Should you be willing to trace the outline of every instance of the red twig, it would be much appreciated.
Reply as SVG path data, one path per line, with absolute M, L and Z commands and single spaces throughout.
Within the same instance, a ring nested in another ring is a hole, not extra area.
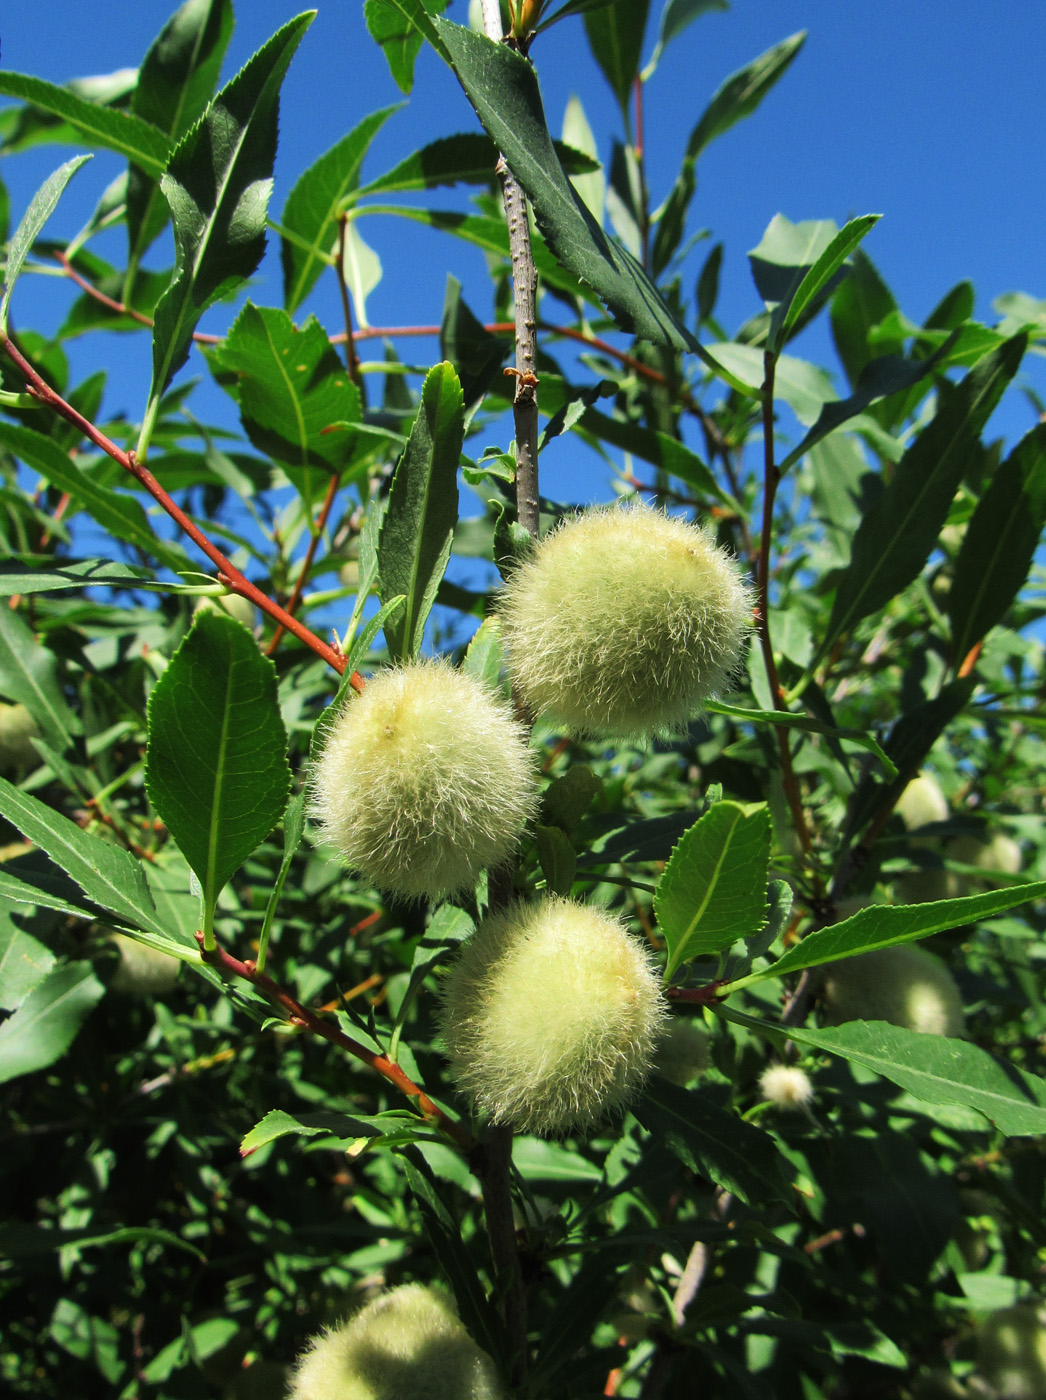
M 94 286 L 78 272 L 63 252 L 55 251 L 54 256 L 69 278 L 87 294 L 100 304 L 117 314 L 124 315 L 145 327 L 152 328 L 154 322 L 148 315 L 110 297 Z M 194 333 L 193 340 L 204 344 L 217 344 L 222 337 L 203 333 Z
M 25 377 L 26 391 L 77 428 L 92 443 L 131 473 L 217 568 L 221 581 L 253 602 L 322 658 L 340 675 L 345 672 L 345 657 L 326 643 L 252 584 L 202 532 L 170 496 L 146 467 L 138 462 L 133 452 L 124 451 L 52 389 L 24 357 L 6 334 L 1 342 L 5 352 Z M 361 692 L 365 682 L 354 672 L 350 683 Z
M 241 978 L 257 988 L 264 996 L 287 1012 L 290 1022 L 323 1038 L 374 1069 L 416 1104 L 425 1121 L 436 1127 L 450 1138 L 468 1155 L 477 1147 L 476 1141 L 462 1125 L 444 1113 L 404 1071 L 385 1056 L 372 1051 L 353 1039 L 332 1023 L 324 1020 L 297 1000 L 284 988 L 265 973 L 259 973 L 253 961 L 240 961 L 218 945 L 208 951 L 204 946 L 204 934 L 197 931 L 196 937 L 204 961 L 227 975 Z

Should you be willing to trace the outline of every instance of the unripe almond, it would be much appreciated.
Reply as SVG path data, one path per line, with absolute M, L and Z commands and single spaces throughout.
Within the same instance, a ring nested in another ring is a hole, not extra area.
M 1022 862 L 1021 849 L 1017 842 L 1003 832 L 998 832 L 986 839 L 973 834 L 958 835 L 947 844 L 946 853 L 949 858 L 962 864 L 979 867 L 985 870 L 1002 874 L 1017 875 L 1020 871 Z M 954 874 L 958 894 L 981 884 L 976 877 Z
M 978 1330 L 976 1356 L 977 1371 L 992 1386 L 992 1394 L 1000 1400 L 1046 1400 L 1046 1308 L 1040 1303 L 1023 1303 L 991 1313 Z
M 146 945 L 127 935 L 115 933 L 111 937 L 120 954 L 119 964 L 109 983 L 111 990 L 124 994 L 142 996 L 161 994 L 173 988 L 177 981 L 180 963 L 178 959 Z
M 38 767 L 42 760 L 32 741 L 36 737 L 41 737 L 38 725 L 26 706 L 20 703 L 10 704 L 0 702 L 0 771 L 8 772 Z
M 598 736 L 644 736 L 681 729 L 704 702 L 723 689 L 739 665 L 751 625 L 751 600 L 735 563 L 702 528 L 650 508 L 635 506 L 588 511 L 562 524 L 537 545 L 535 553 L 512 573 L 501 593 L 500 614 L 509 672 L 519 694 L 533 713 L 545 715 L 573 731 Z
M 256 623 L 256 610 L 254 604 L 241 594 L 228 593 L 223 595 L 209 595 L 201 597 L 194 606 L 194 613 L 207 610 L 222 611 L 252 631 Z
M 650 1069 L 665 1007 L 646 949 L 605 912 L 554 896 L 531 903 L 520 903 L 487 917 L 462 949 L 444 984 L 441 1029 L 454 1076 L 477 1108 L 523 1132 L 556 1135 L 583 1130 L 628 1102 Z
M 800 1066 L 775 1064 L 766 1068 L 760 1078 L 759 1085 L 763 1098 L 784 1111 L 802 1110 L 808 1107 L 814 1096 L 813 1086 L 806 1072 Z
M 946 821 L 949 815 L 948 803 L 935 778 L 927 772 L 920 772 L 904 789 L 897 803 L 896 810 L 909 832 L 931 824 Z
M 707 1030 L 690 1019 L 676 1016 L 668 1023 L 657 1043 L 654 1062 L 652 1067 L 654 1072 L 671 1081 L 684 1087 L 699 1074 L 707 1070 L 710 1063 L 709 1043 L 710 1037 Z
M 836 1025 L 856 1019 L 881 1020 L 919 1032 L 960 1038 L 964 1028 L 962 1004 L 958 989 L 946 965 L 928 950 L 910 945 L 897 945 L 844 960 L 831 967 L 823 989 L 826 1024 Z
M 491 1357 L 473 1342 L 448 1302 L 423 1285 L 411 1284 L 395 1288 L 373 1300 L 344 1324 L 315 1338 L 295 1369 L 288 1400 L 459 1400 L 504 1400 L 506 1394 Z
M 351 695 L 335 722 L 311 773 L 312 807 L 325 839 L 338 848 L 347 864 L 380 888 L 408 898 L 433 898 L 472 885 L 482 869 L 500 864 L 509 856 L 535 806 L 535 776 L 524 729 L 513 719 L 507 704 L 473 676 L 441 662 L 420 661 L 383 672 L 368 682 L 361 696 Z

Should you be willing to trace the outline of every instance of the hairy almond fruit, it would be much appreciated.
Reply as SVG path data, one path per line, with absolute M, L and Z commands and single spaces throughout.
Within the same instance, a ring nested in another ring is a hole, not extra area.
M 886 1021 L 918 1032 L 955 1037 L 961 1037 L 965 1027 L 960 993 L 946 965 L 932 953 L 913 945 L 899 945 L 874 951 L 838 962 L 830 968 L 824 987 L 824 1004 L 827 1025 L 836 1025 L 857 1019 Z

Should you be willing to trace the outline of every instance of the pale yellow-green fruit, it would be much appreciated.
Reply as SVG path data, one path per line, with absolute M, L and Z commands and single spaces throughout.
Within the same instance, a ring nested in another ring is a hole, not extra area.
M 998 832 L 986 840 L 976 835 L 968 834 L 957 836 L 947 844 L 946 853 L 950 859 L 962 864 L 979 867 L 985 871 L 1014 876 L 1020 872 L 1022 861 L 1020 845 L 1006 834 Z M 977 877 L 960 875 L 956 872 L 953 877 L 958 892 L 980 888 L 982 883 Z
M 650 1070 L 666 1007 L 646 948 L 606 912 L 552 896 L 489 915 L 464 945 L 444 982 L 441 1030 L 454 1077 L 480 1111 L 525 1133 L 559 1135 L 583 1130 L 628 1103 Z
M 669 1021 L 657 1043 L 652 1072 L 684 1087 L 697 1076 L 708 1069 L 710 1062 L 710 1037 L 707 1030 L 690 1019 L 676 1016 Z
M 114 933 L 111 939 L 120 952 L 120 961 L 109 983 L 110 989 L 123 994 L 142 996 L 162 994 L 175 986 L 178 977 L 180 960 L 144 944 L 124 934 Z
M 325 839 L 338 849 L 347 864 L 378 887 L 410 899 L 435 898 L 473 885 L 481 870 L 505 862 L 536 807 L 536 780 L 526 732 L 512 716 L 507 702 L 470 674 L 438 661 L 418 661 L 380 673 L 367 683 L 362 695 L 351 694 L 333 725 L 311 772 L 312 808 Z
M 343 587 L 355 590 L 359 585 L 359 561 L 352 559 L 343 564 L 338 573 L 339 581 Z
M 534 715 L 544 715 L 574 732 L 596 736 L 639 737 L 680 730 L 708 699 L 725 690 L 739 666 L 751 626 L 751 599 L 734 560 L 700 527 L 643 506 L 591 510 L 561 524 L 538 544 L 532 556 L 515 569 L 502 589 L 499 613 L 509 672 L 517 692 Z
M 976 1344 L 976 1370 L 991 1387 L 998 1400 L 1046 1400 L 1046 1306 L 1040 1303 L 1022 1303 L 990 1314 L 978 1330 Z
M 940 850 L 939 838 L 918 836 L 918 831 L 925 826 L 946 821 L 950 814 L 947 802 L 935 778 L 927 772 L 922 772 L 905 787 L 895 809 L 911 834 L 908 844 L 913 849 Z M 948 873 L 942 866 L 927 865 L 901 877 L 896 888 L 899 902 L 907 904 L 936 902 L 953 896 Z
M 814 1098 L 814 1089 L 809 1077 L 800 1066 L 775 1064 L 764 1069 L 759 1081 L 760 1091 L 764 1099 L 782 1111 L 794 1111 L 806 1109 Z
M 290 1385 L 289 1400 L 507 1400 L 492 1358 L 473 1342 L 448 1302 L 431 1290 L 416 1283 L 395 1288 L 373 1300 L 341 1326 L 316 1336 L 298 1363 Z
M 252 631 L 256 623 L 256 610 L 254 604 L 241 594 L 229 593 L 224 595 L 210 595 L 201 597 L 194 606 L 194 612 L 205 610 L 222 611 Z
M 922 772 L 909 782 L 903 791 L 895 809 L 910 832 L 931 824 L 946 821 L 949 815 L 948 804 L 935 778 L 927 772 Z
M 0 702 L 0 771 L 5 772 L 19 771 L 38 767 L 42 761 L 32 739 L 41 737 L 39 727 L 24 704 L 9 704 Z
M 837 1025 L 857 1019 L 885 1021 L 918 1032 L 955 1037 L 961 1036 L 964 1028 L 962 1004 L 958 989 L 945 964 L 927 950 L 911 945 L 899 945 L 844 960 L 831 966 L 824 985 L 824 1007 L 826 1024 Z

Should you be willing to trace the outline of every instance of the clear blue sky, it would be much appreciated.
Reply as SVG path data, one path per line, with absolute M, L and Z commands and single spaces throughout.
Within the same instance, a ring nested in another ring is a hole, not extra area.
M 1046 143 L 1038 139 L 1046 17 L 1043 5 L 984 0 L 840 5 L 839 0 L 736 0 L 730 12 L 706 14 L 671 47 L 647 93 L 646 134 L 651 192 L 655 205 L 667 191 L 689 130 L 722 78 L 799 28 L 810 32 L 805 49 L 757 114 L 717 141 L 700 160 L 693 226 L 707 226 L 727 249 L 718 315 L 732 329 L 760 308 L 744 257 L 775 212 L 797 220 L 879 212 L 885 216 L 865 244 L 908 315 L 919 321 L 957 280 L 969 277 L 978 289 L 977 314 L 991 320 L 991 299 L 1011 289 L 1046 297 Z M 319 14 L 298 52 L 285 85 L 274 214 L 278 215 L 293 178 L 366 113 L 401 97 L 364 27 L 361 0 L 319 0 Z M 2 66 L 57 81 L 137 64 L 174 5 L 166 0 L 53 0 L 49 7 L 5 5 L 2 32 Z M 384 260 L 385 277 L 367 305 L 372 324 L 439 321 L 447 271 L 457 274 L 478 314 L 490 314 L 481 258 L 448 237 L 423 233 L 399 221 L 373 219 L 363 229 Z M 422 141 L 475 127 L 475 118 L 450 73 L 432 53 L 422 52 L 413 98 L 376 139 L 365 173 L 376 174 Z M 609 91 L 587 56 L 578 20 L 555 27 L 533 50 L 551 124 L 557 132 L 569 94 L 580 93 L 605 156 L 618 119 Z M 148 382 L 148 344 L 144 335 L 107 350 L 111 372 L 108 408 L 139 416 Z M 240 0 L 227 77 L 295 11 L 291 0 Z M 120 163 L 101 152 L 74 181 L 73 195 L 47 228 L 50 236 L 72 235 Z M 1 162 L 16 221 L 35 189 L 65 154 L 46 147 Z M 33 279 L 16 294 L 16 321 L 57 325 L 72 289 L 56 281 Z M 1013 441 L 1033 423 L 1028 406 L 1012 394 L 995 427 Z M 273 248 L 252 294 L 260 302 L 280 303 L 278 259 Z M 327 284 L 308 303 L 332 330 L 341 324 L 333 287 Z M 832 363 L 827 333 L 812 329 L 800 343 L 798 353 Z M 98 348 L 89 339 L 69 350 L 79 376 L 97 367 Z M 1026 361 L 1025 379 L 1046 394 L 1043 360 Z M 403 358 L 434 359 L 435 343 L 402 344 Z M 216 389 L 205 400 L 215 416 L 232 408 Z M 215 307 L 201 328 L 221 331 L 227 311 Z M 451 0 L 449 17 L 465 20 L 468 0 Z M 652 0 L 649 51 L 661 5 Z M 170 256 L 163 241 L 153 256 Z

